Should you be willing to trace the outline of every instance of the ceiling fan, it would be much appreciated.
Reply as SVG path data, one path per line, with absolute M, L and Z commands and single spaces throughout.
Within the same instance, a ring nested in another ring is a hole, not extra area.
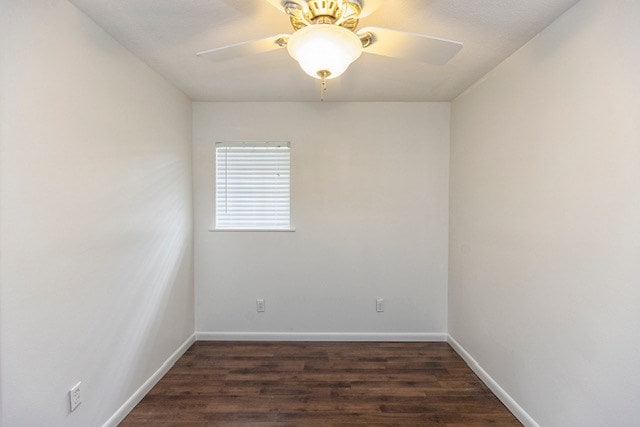
M 196 55 L 218 60 L 270 51 L 286 47 L 290 55 L 299 62 L 302 69 L 309 75 L 322 80 L 324 88 L 326 79 L 332 79 L 344 73 L 350 64 L 360 57 L 362 52 L 391 57 L 408 59 L 435 65 L 444 65 L 460 51 L 463 43 L 433 37 L 377 27 L 367 27 L 357 30 L 359 20 L 375 11 L 383 0 L 265 0 L 287 14 L 294 30 L 292 34 L 280 34 L 265 38 L 212 49 L 197 53 Z

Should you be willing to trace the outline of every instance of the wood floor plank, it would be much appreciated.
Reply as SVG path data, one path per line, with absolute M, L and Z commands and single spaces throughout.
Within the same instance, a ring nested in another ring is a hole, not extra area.
M 188 427 L 220 425 L 300 426 L 382 425 L 441 425 L 445 426 L 482 425 L 520 426 L 515 418 L 477 377 L 447 343 L 418 343 L 254 342 L 196 342 L 124 420 L 120 426 L 173 426 Z

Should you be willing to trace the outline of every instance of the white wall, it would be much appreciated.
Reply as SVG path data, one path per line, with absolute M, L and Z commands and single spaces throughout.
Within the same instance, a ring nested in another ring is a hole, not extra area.
M 7 426 L 96 426 L 104 423 L 161 364 L 193 333 L 192 245 L 191 238 L 190 101 L 113 40 L 78 10 L 63 0 L 0 1 L 0 113 L 1 171 L 0 175 L 1 379 L 3 413 L 0 424 Z M 73 414 L 68 411 L 67 390 L 81 380 L 84 401 Z
M 485 369 L 542 426 L 637 426 L 640 410 L 640 196 L 640 1 L 582 1 L 452 104 L 452 121 L 449 331 Z
M 446 333 L 448 199 L 449 103 L 194 103 L 194 225 L 196 296 L 196 330 L 204 332 L 341 333 Z M 214 142 L 240 140 L 284 140 L 292 143 L 292 204 L 295 232 L 209 232 L 213 220 Z M 375 313 L 375 297 L 385 297 L 386 312 Z M 256 313 L 255 300 L 260 297 L 266 299 L 266 313 Z

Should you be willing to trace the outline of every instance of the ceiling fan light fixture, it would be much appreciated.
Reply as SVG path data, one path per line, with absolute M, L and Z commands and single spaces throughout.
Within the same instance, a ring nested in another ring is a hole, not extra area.
M 330 79 L 335 78 L 343 74 L 352 62 L 359 58 L 362 52 L 362 43 L 359 37 L 351 31 L 340 26 L 328 24 L 317 24 L 307 26 L 293 33 L 288 41 L 287 48 L 289 53 L 300 65 L 307 74 L 318 79 Z

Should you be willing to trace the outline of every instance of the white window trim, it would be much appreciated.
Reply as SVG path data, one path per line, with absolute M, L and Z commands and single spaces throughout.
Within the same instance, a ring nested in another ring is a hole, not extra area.
M 207 230 L 210 232 L 222 233 L 229 232 L 235 233 L 240 232 L 264 232 L 289 233 L 297 231 L 294 225 L 294 190 L 293 167 L 294 162 L 292 144 L 290 141 L 217 141 L 213 143 L 213 158 L 214 160 L 213 177 L 208 181 L 213 184 L 211 194 L 213 194 L 212 202 L 213 212 L 213 221 Z M 289 228 L 275 228 L 271 229 L 263 228 L 241 228 L 237 229 L 229 228 L 216 228 L 216 179 L 217 175 L 216 162 L 216 144 L 224 144 L 230 146 L 236 145 L 241 146 L 251 144 L 278 145 L 284 143 L 289 144 L 290 152 L 290 160 L 289 165 L 290 169 L 289 196 L 290 203 L 289 220 Z
M 214 226 L 208 229 L 211 232 L 283 232 L 285 233 L 294 232 L 297 230 L 293 227 L 282 229 L 251 229 L 247 228 L 239 229 L 225 228 L 223 229 L 215 228 L 215 223 Z

